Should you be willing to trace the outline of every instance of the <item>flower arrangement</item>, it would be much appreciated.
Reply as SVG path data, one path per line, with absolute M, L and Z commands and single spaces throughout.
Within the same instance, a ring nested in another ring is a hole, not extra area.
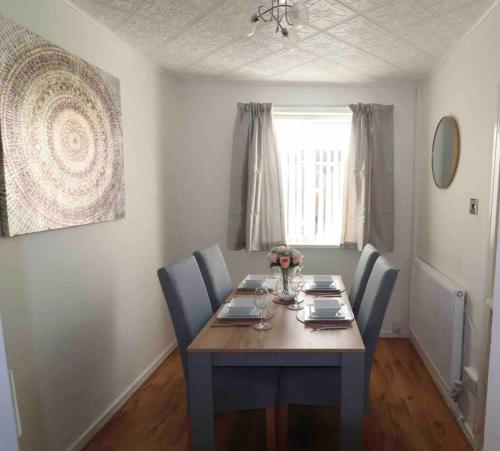
M 279 267 L 281 270 L 283 286 L 283 294 L 288 296 L 290 292 L 289 287 L 289 276 L 295 268 L 302 264 L 303 260 L 303 255 L 298 251 L 287 246 L 281 245 L 283 246 L 278 246 L 271 249 L 268 255 L 268 259 L 271 267 Z
M 286 270 L 298 266 L 302 263 L 303 259 L 303 255 L 298 251 L 287 246 L 282 245 L 272 248 L 268 255 L 268 259 L 271 267 L 278 266 L 283 270 Z

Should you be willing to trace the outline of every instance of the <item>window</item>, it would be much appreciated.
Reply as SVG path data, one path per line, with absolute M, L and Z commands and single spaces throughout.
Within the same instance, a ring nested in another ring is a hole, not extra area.
M 340 245 L 343 214 L 346 166 L 349 147 L 352 115 L 349 108 L 277 108 L 273 109 L 273 119 L 278 149 L 280 156 L 285 212 L 286 243 L 296 245 Z

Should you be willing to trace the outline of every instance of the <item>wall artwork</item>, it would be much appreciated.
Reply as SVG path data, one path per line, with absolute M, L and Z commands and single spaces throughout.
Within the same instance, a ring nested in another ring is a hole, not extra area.
M 124 217 L 125 211 L 121 114 L 119 80 L 57 46 L 53 45 L 26 29 L 0 16 L 0 212 L 2 235 L 11 236 L 118 219 Z

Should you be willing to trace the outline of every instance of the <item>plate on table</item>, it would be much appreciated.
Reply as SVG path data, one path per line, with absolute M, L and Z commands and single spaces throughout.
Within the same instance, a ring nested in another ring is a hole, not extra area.
M 260 319 L 260 310 L 255 307 L 253 309 L 245 311 L 233 311 L 229 308 L 229 304 L 225 304 L 218 313 L 216 317 L 218 319 Z M 268 313 L 265 311 L 264 316 Z
M 334 322 L 353 321 L 354 317 L 351 311 L 344 305 L 335 313 L 331 314 L 332 313 L 326 314 L 326 312 L 319 312 L 315 309 L 313 304 L 308 304 L 304 310 L 303 317 L 305 322 L 322 322 L 320 321 Z
M 334 316 L 338 315 L 341 309 L 343 308 L 344 304 L 337 299 L 331 298 L 325 298 L 319 297 L 314 299 L 311 305 L 314 311 L 310 316 Z
M 262 280 L 260 281 L 266 280 L 268 276 L 265 274 L 248 274 L 245 279 L 246 280 Z
M 313 275 L 312 278 L 314 282 L 323 282 L 327 281 L 332 282 L 334 281 L 334 276 L 330 275 Z
M 307 307 L 309 311 L 309 318 L 312 320 L 321 320 L 326 319 L 324 320 L 340 319 L 345 320 L 345 316 L 341 309 L 336 310 L 322 309 L 317 309 L 310 303 Z
M 340 291 L 333 280 L 312 280 L 314 281 L 308 283 L 306 287 L 306 291 L 311 292 L 338 292 Z
M 251 291 L 260 288 L 265 288 L 270 290 L 274 289 L 276 285 L 276 281 L 271 279 L 267 279 L 265 275 L 261 276 L 254 276 L 250 275 L 242 281 L 238 287 L 238 290 L 242 290 Z
M 245 298 L 232 298 L 230 302 L 227 305 L 228 313 L 232 315 L 239 314 L 244 314 L 249 315 L 256 307 L 253 298 L 243 297 Z

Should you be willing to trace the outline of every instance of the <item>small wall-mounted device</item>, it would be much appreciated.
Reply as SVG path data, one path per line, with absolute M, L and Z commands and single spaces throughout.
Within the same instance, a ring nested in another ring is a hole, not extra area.
M 478 215 L 478 206 L 479 200 L 474 198 L 471 198 L 470 200 L 469 209 L 469 213 L 473 215 Z

